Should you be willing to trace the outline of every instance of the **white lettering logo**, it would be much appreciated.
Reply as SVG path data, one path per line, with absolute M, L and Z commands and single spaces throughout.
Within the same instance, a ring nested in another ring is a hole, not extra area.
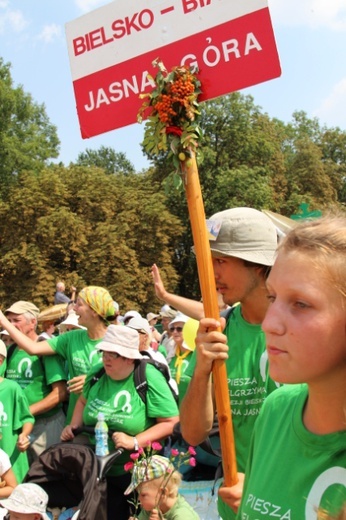
M 28 358 L 23 358 L 18 365 L 18 372 L 21 373 L 22 371 L 23 365 L 27 365 L 27 367 L 25 370 L 24 374 L 26 378 L 31 378 L 33 377 L 33 373 L 31 369 L 32 367 L 32 361 Z
M 7 415 L 5 411 L 4 410 L 4 406 L 2 402 L 0 400 L 0 422 L 2 423 L 4 420 L 6 423 L 7 419 Z
M 268 354 L 266 350 L 265 350 L 262 355 L 260 361 L 260 373 L 263 381 L 267 380 L 266 379 L 267 370 L 268 358 Z M 274 381 L 276 386 L 279 388 L 280 386 L 280 384 Z
M 125 398 L 125 402 L 121 409 L 121 411 L 130 414 L 132 410 L 131 401 L 131 396 L 129 392 L 124 390 L 118 393 L 117 394 L 114 399 L 114 407 L 117 408 L 120 400 L 123 396 Z
M 89 363 L 92 364 L 92 360 L 94 356 L 99 354 L 99 351 L 95 349 L 92 351 L 91 352 L 89 356 Z

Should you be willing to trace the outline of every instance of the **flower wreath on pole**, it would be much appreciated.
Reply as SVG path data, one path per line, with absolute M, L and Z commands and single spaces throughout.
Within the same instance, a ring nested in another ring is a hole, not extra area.
M 145 99 L 136 119 L 141 123 L 145 118 L 145 130 L 143 144 L 144 149 L 149 156 L 158 155 L 163 152 L 168 152 L 168 158 L 172 160 L 176 173 L 183 174 L 182 165 L 194 153 L 199 159 L 201 155 L 198 146 L 198 142 L 202 135 L 199 125 L 200 114 L 198 98 L 201 93 L 201 84 L 197 76 L 198 69 L 185 66 L 176 66 L 169 73 L 160 59 L 156 59 L 152 64 L 160 70 L 154 79 L 150 74 L 148 78 L 156 85 L 152 92 L 140 94 L 140 98 Z

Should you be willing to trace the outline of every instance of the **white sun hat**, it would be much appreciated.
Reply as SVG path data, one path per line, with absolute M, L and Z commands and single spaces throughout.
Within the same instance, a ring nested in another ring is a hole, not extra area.
M 71 310 L 68 315 L 66 319 L 58 325 L 58 330 L 59 328 L 60 333 L 62 333 L 66 332 L 68 324 L 69 325 L 71 325 L 78 329 L 85 329 L 87 328 L 80 325 L 79 326 L 78 320 L 78 316 L 75 312 L 74 310 Z
M 12 512 L 26 514 L 40 514 L 42 519 L 43 520 L 50 520 L 48 515 L 46 514 L 46 510 L 48 502 L 48 495 L 39 485 L 32 483 L 25 483 L 17 485 L 8 498 L 0 501 L 1 506 Z

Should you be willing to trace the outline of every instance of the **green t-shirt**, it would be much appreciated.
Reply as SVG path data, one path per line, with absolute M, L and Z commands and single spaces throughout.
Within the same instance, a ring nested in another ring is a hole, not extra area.
M 171 509 L 166 513 L 161 516 L 167 520 L 199 520 L 200 518 L 199 516 L 185 499 L 185 498 L 179 494 L 177 500 Z M 150 512 L 142 510 L 137 518 L 140 520 L 149 520 L 150 516 Z
M 247 460 L 253 429 L 263 403 L 267 396 L 279 387 L 268 375 L 268 360 L 265 343 L 265 337 L 260 325 L 253 325 L 244 320 L 241 313 L 241 305 L 237 305 L 233 310 L 227 322 L 225 332 L 229 349 L 229 356 L 226 361 L 226 365 L 232 414 L 232 419 L 236 449 L 237 467 L 239 472 L 244 472 Z M 224 519 L 230 519 L 235 518 L 235 513 L 219 498 L 218 507 L 220 516 Z M 186 372 L 192 376 L 196 361 L 195 351 Z
M 193 351 L 190 351 L 186 357 L 182 361 L 180 380 L 178 384 L 179 400 L 180 404 L 187 390 L 187 388 L 192 377 L 186 373 L 187 368 L 192 357 Z M 170 361 L 169 366 L 172 378 L 177 381 L 176 377 L 177 375 L 177 367 L 175 366 L 177 358 L 175 355 Z
M 42 400 L 52 391 L 52 384 L 59 381 L 66 381 L 67 377 L 64 367 L 63 359 L 59 356 L 32 356 L 16 346 L 7 365 L 6 374 L 6 378 L 17 382 L 24 392 L 30 405 Z M 56 407 L 46 412 L 36 416 L 36 419 L 50 417 L 56 414 L 62 406 L 60 402 Z
M 10 458 L 13 470 L 18 482 L 21 483 L 29 468 L 29 466 L 26 452 L 21 452 L 17 449 L 16 444 L 24 423 L 34 423 L 34 418 L 30 413 L 28 401 L 23 391 L 16 382 L 5 379 L 0 379 L 0 448 L 4 450 Z
M 69 375 L 69 379 L 78 376 L 87 374 L 91 368 L 101 362 L 101 356 L 100 352 L 96 350 L 96 346 L 102 339 L 90 339 L 86 330 L 80 329 L 70 331 L 48 340 L 48 342 L 52 349 L 67 361 Z M 79 397 L 79 394 L 71 393 L 70 395 L 66 421 L 66 424 L 70 424 L 75 405 Z
M 302 417 L 308 394 L 307 385 L 286 385 L 267 399 L 256 423 L 246 473 L 242 502 L 237 518 L 249 520 L 262 520 L 273 517 L 290 520 L 315 520 L 317 516 L 316 511 L 320 508 L 326 510 L 334 518 L 346 501 L 346 430 L 326 435 L 316 435 L 308 431 L 303 424 Z
M 167 352 L 164 346 L 160 344 L 159 343 L 157 350 L 158 351 L 166 358 L 167 358 Z
M 5 374 L 7 367 L 7 362 L 6 357 L 3 361 L 3 362 L 0 366 L 0 377 L 4 377 L 5 375 Z
M 83 396 L 87 401 L 83 415 L 83 421 L 85 425 L 92 426 L 96 425 L 98 412 L 103 412 L 109 429 L 121 432 L 134 436 L 148 429 L 156 423 L 156 418 L 166 418 L 178 416 L 178 408 L 166 381 L 164 377 L 154 366 L 148 365 L 146 369 L 146 375 L 148 386 L 145 405 L 135 388 L 133 373 L 123 380 L 117 381 L 104 374 L 95 384 L 90 385 L 91 380 L 100 367 L 96 367 L 88 375 L 83 390 Z M 125 473 L 124 464 L 130 460 L 130 452 L 124 452 L 116 461 L 109 473 L 111 475 L 120 475 Z M 114 451 L 114 445 L 110 439 L 109 449 Z M 90 439 L 93 444 L 94 439 Z

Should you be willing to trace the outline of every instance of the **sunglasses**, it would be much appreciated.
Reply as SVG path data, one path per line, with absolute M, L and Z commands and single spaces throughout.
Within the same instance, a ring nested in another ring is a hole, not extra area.
M 174 331 L 181 332 L 183 331 L 183 327 L 179 327 L 180 326 L 176 327 L 170 327 L 170 331 Z
M 117 359 L 121 357 L 118 353 L 109 352 L 107 351 L 101 351 L 103 357 L 107 357 L 113 359 Z

